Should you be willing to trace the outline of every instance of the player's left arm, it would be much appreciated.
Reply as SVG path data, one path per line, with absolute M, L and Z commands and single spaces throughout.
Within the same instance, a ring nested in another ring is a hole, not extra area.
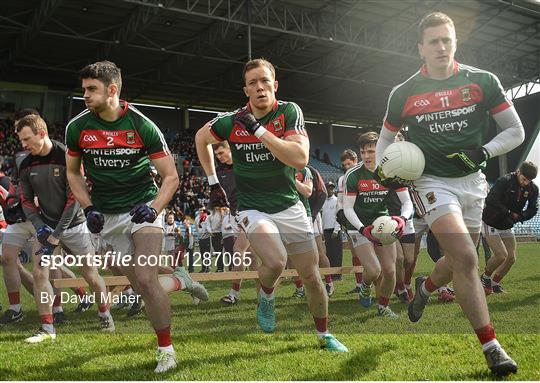
M 162 180 L 161 186 L 155 198 L 151 204 L 151 207 L 155 209 L 158 214 L 166 207 L 171 200 L 179 185 L 179 177 L 175 166 L 173 157 L 170 155 L 151 159 L 152 163 L 155 167 Z
M 311 196 L 313 189 L 313 182 L 310 170 L 307 168 L 305 168 L 305 175 L 303 181 L 301 181 L 297 179 L 295 181 L 295 185 L 298 192 L 303 196 L 307 198 Z
M 404 105 L 399 91 L 398 92 L 398 87 L 393 88 L 389 96 L 387 104 L 387 109 L 383 121 L 383 123 L 376 146 L 376 165 L 380 164 L 384 151 L 389 145 L 393 143 L 398 132 L 403 126 L 404 122 L 401 113 Z
M 80 204 L 75 198 L 74 194 L 72 193 L 68 183 L 66 181 L 66 196 L 67 196 L 63 212 L 59 221 L 57 225 L 52 234 L 53 238 L 59 239 L 60 235 L 68 228 L 70 224 L 73 220 L 76 214 L 80 208 Z
M 521 217 L 520 221 L 524 221 L 529 220 L 535 216 L 536 216 L 539 207 L 538 204 L 538 200 L 539 190 L 537 186 L 536 185 L 532 185 L 532 191 L 529 196 L 528 199 L 528 205 L 526 210 L 521 213 Z
M 413 204 L 410 197 L 409 192 L 407 188 L 402 188 L 404 189 L 398 189 L 397 188 L 396 193 L 401 203 L 401 216 L 407 220 L 408 220 L 413 216 L 414 210 Z
M 504 154 L 512 150 L 521 144 L 525 138 L 524 128 L 519 116 L 513 105 L 497 113 L 492 115 L 493 118 L 502 131 L 493 138 L 493 139 L 483 146 L 490 158 Z
M 303 168 L 308 164 L 309 158 L 309 141 L 307 137 L 299 134 L 289 135 L 284 140 L 271 133 L 267 132 L 259 138 L 278 160 L 291 167 L 299 170 Z

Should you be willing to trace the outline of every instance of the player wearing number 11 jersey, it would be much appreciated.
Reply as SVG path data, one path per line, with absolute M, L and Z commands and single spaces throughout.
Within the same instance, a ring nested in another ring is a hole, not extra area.
M 411 190 L 418 214 L 430 227 L 446 255 L 438 260 L 429 278 L 421 277 L 416 278 L 416 294 L 409 307 L 409 319 L 414 322 L 420 319 L 430 294 L 438 288 L 453 280 L 457 299 L 480 340 L 489 367 L 495 374 L 504 375 L 517 371 L 517 365 L 505 352 L 497 341 L 494 329 L 491 323 L 483 289 L 477 275 L 478 262 L 475 246 L 480 232 L 482 210 L 486 193 L 486 182 L 481 170 L 488 159 L 506 153 L 520 144 L 524 139 L 524 131 L 520 119 L 510 101 L 506 97 L 497 77 L 491 73 L 458 63 L 454 59 L 457 39 L 453 21 L 443 13 L 436 12 L 427 15 L 421 20 L 418 30 L 418 48 L 425 65 L 405 82 L 395 87 L 390 94 L 384 123 L 377 146 L 377 156 L 380 163 L 384 149 L 392 143 L 397 132 L 404 126 L 408 126 L 408 138 L 424 152 L 426 163 L 424 173 L 414 184 Z M 486 144 L 490 114 L 503 131 Z M 381 182 L 385 184 L 384 173 Z

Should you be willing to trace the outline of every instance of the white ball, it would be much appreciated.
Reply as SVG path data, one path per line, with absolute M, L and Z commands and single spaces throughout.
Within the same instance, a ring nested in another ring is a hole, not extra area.
M 379 216 L 373 223 L 373 227 L 370 233 L 384 245 L 388 245 L 391 244 L 397 240 L 397 236 L 396 229 L 398 223 L 389 216 Z
M 401 141 L 393 143 L 386 148 L 381 159 L 381 165 L 384 175 L 391 178 L 398 177 L 404 180 L 414 181 L 418 179 L 423 173 L 425 165 L 425 160 L 423 152 L 418 146 L 413 143 L 405 141 Z

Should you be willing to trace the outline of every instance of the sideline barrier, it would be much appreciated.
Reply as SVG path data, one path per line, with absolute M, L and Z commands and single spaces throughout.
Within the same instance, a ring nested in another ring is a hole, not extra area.
M 201 282 L 208 281 L 225 281 L 239 279 L 258 279 L 258 271 L 240 271 L 238 272 L 206 273 L 194 273 L 190 274 L 193 280 Z M 82 278 L 74 278 L 70 279 L 57 279 L 51 280 L 52 285 L 57 288 L 88 287 L 88 283 Z M 347 267 L 337 267 L 323 268 L 319 269 L 321 275 L 334 274 L 350 274 L 364 271 L 362 266 L 349 266 Z M 126 276 L 108 276 L 104 278 L 106 286 L 122 286 L 131 284 Z M 281 274 L 281 278 L 298 276 L 298 275 L 295 269 L 287 269 Z

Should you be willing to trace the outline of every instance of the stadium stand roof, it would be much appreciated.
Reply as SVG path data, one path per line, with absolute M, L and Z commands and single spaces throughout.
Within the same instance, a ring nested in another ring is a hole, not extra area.
M 123 96 L 129 100 L 155 101 L 186 107 L 229 109 L 245 101 L 240 89 L 242 67 L 251 49 L 251 57 L 266 57 L 276 64 L 280 83 L 279 98 L 299 102 L 307 118 L 365 126 L 379 126 L 391 87 L 403 81 L 420 66 L 416 43 L 416 24 L 425 13 L 434 10 L 446 11 L 454 20 L 459 34 L 457 60 L 495 72 L 506 88 L 529 81 L 540 81 L 540 4 L 532 0 L 411 1 L 313 0 L 93 0 L 2 0 L 0 19 L 0 80 L 46 85 L 51 90 L 79 91 L 77 71 L 87 63 L 104 59 L 114 61 L 122 68 L 125 81 Z

